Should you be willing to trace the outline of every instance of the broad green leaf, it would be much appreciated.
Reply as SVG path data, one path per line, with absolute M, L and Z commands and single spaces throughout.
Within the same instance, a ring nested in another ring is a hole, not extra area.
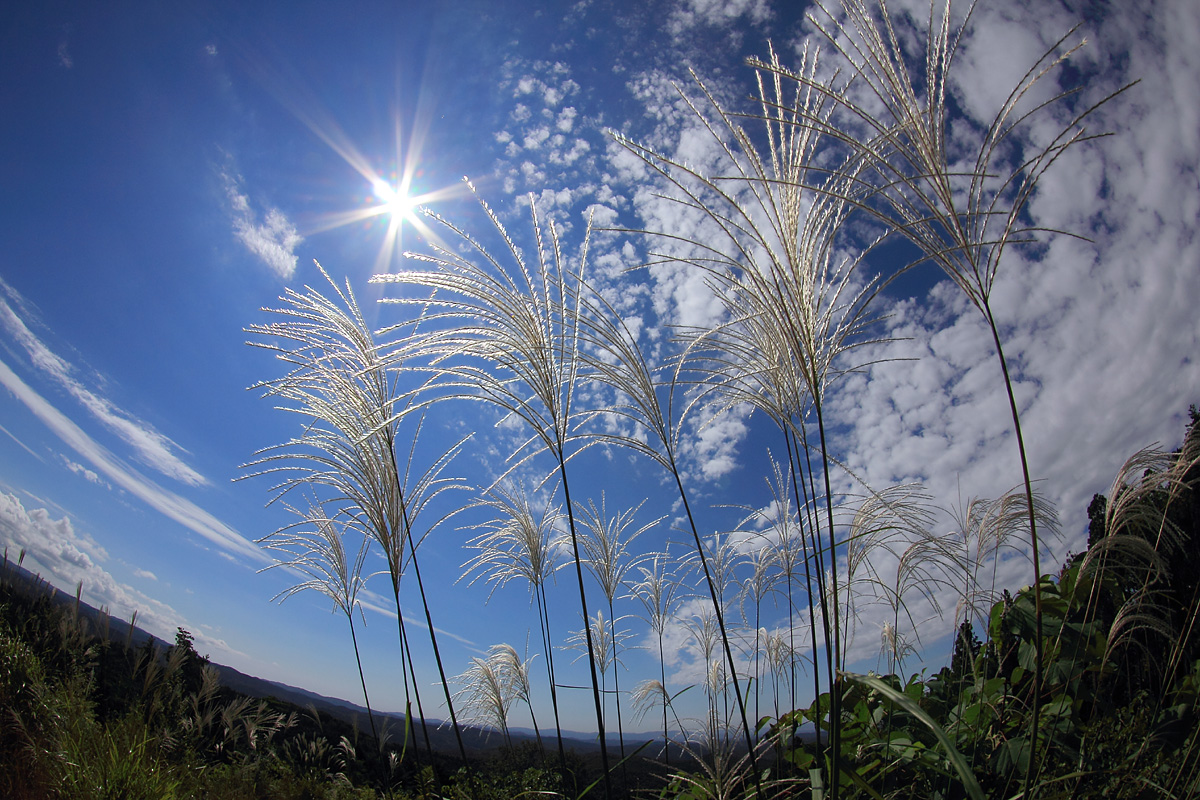
M 846 679 L 873 689 L 899 705 L 929 728 L 945 751 L 948 759 L 961 780 L 968 795 L 975 800 L 984 800 L 984 794 L 970 767 L 960 753 L 955 748 L 951 739 L 944 729 L 923 709 L 908 696 L 896 690 L 877 678 L 865 675 L 850 673 L 842 673 Z

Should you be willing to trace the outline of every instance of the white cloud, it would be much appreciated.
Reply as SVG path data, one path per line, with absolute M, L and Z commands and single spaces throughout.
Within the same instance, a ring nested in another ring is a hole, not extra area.
M 116 407 L 111 401 L 88 388 L 75 376 L 78 371 L 72 364 L 56 354 L 32 331 L 14 308 L 0 298 L 0 327 L 25 350 L 32 364 L 70 394 L 96 419 L 133 448 L 139 461 L 165 475 L 188 485 L 198 486 L 208 484 L 208 480 L 184 462 L 175 452 L 180 449 L 171 439 L 158 432 L 149 424 Z M 4 282 L 0 280 L 0 288 L 13 302 L 17 309 L 24 311 L 24 300 Z
M 544 126 L 540 126 L 528 132 L 523 139 L 522 146 L 527 149 L 538 149 L 549 138 L 550 134 L 549 130 Z
M 105 448 L 90 437 L 76 424 L 22 381 L 4 362 L 0 360 L 0 382 L 56 435 L 109 479 L 156 510 L 218 546 L 222 552 L 236 553 L 243 562 L 264 563 L 268 560 L 261 550 L 232 529 L 190 501 L 157 485 L 123 463 Z
M 278 208 L 269 208 L 260 224 L 257 214 L 251 206 L 248 196 L 241 191 L 241 178 L 227 171 L 222 173 L 226 193 L 233 215 L 234 232 L 247 248 L 283 280 L 290 279 L 295 270 L 298 260 L 294 250 L 303 240 L 294 226 Z
M 1096 101 L 1128 80 L 1142 80 L 1087 121 L 1087 133 L 1116 133 L 1064 154 L 1047 175 L 1029 206 L 1032 224 L 1089 235 L 1094 242 L 1047 236 L 1042 247 L 1007 252 L 993 296 L 1037 488 L 1056 504 L 1063 521 L 1062 541 L 1042 541 L 1043 570 L 1051 571 L 1083 543 L 1086 505 L 1094 492 L 1105 492 L 1122 460 L 1155 440 L 1170 448 L 1179 443 L 1188 404 L 1200 402 L 1200 333 L 1193 311 L 1200 289 L 1200 106 L 1194 88 L 1200 77 L 1200 7 L 1158 2 L 1153 9 L 1112 8 L 1086 32 L 1090 43 L 1071 61 L 1083 77 L 1085 102 Z M 838 382 L 827 397 L 835 455 L 875 488 L 920 479 L 942 507 L 973 496 L 997 497 L 1022 481 L 1005 389 L 989 330 L 958 289 L 945 281 L 918 299 L 892 301 L 884 334 L 905 340 L 856 352 L 858 364 L 876 357 L 891 359 Z M 990 119 L 1026 68 L 1071 24 L 1061 14 L 1018 3 L 980 7 L 956 68 L 955 95 L 975 117 Z M 637 137 L 672 158 L 706 170 L 717 163 L 713 137 L 693 122 L 666 75 L 648 72 L 630 79 L 629 87 L 654 129 Z M 622 147 L 607 147 L 607 179 L 633 199 L 634 210 L 645 228 L 721 246 L 719 234 L 696 211 L 661 197 L 663 182 L 649 180 L 642 162 Z M 657 323 L 709 325 L 721 316 L 721 306 L 694 267 L 662 263 L 650 269 Z M 691 440 L 696 451 L 710 456 L 712 476 L 730 473 L 745 459 L 736 420 Z M 850 659 L 875 659 L 888 609 L 872 603 L 864 606 Z M 956 597 L 940 595 L 941 621 L 923 625 L 934 609 L 912 600 L 925 647 L 951 631 Z M 1027 543 L 998 564 L 998 584 L 1013 588 L 1032 582 Z M 680 628 L 668 661 L 696 680 L 694 649 Z M 681 243 L 650 240 L 650 246 L 677 258 L 689 255 Z M 1060 89 L 1050 78 L 1027 101 L 1042 100 Z M 901 35 L 928 14 L 928 6 L 914 2 L 917 10 Z M 1042 142 L 1065 118 L 1031 131 Z M 955 133 L 957 143 L 979 132 L 963 125 Z M 896 566 L 883 558 L 878 569 Z M 843 474 L 838 485 L 853 486 Z
M 1124 80 L 1140 76 L 1142 83 L 1109 103 L 1091 126 L 1116 133 L 1065 156 L 1046 177 L 1030 208 L 1035 224 L 1090 234 L 1094 244 L 1058 236 L 1040 251 L 1012 251 L 1002 264 L 993 302 L 1017 392 L 1033 476 L 1063 515 L 1065 540 L 1051 547 L 1042 568 L 1053 569 L 1068 550 L 1082 547 L 1086 505 L 1093 492 L 1104 492 L 1122 460 L 1155 440 L 1174 447 L 1182 435 L 1184 414 L 1200 383 L 1193 298 L 1200 297 L 1200 244 L 1194 235 L 1200 203 L 1199 158 L 1195 93 L 1182 88 L 1181 74 L 1200 79 L 1200 62 L 1191 48 L 1198 30 L 1194 11 L 1186 21 L 1173 12 L 1143 18 L 1154 30 L 1140 31 L 1117 12 L 1103 21 L 1092 45 L 1129 56 L 1125 75 L 1105 74 L 1090 86 L 1092 101 Z M 846 381 L 835 394 L 836 413 L 847 427 L 842 440 L 850 465 L 878 486 L 908 478 L 923 479 L 938 497 L 994 496 L 1020 482 L 1019 460 L 999 366 L 981 315 L 945 283 L 932 293 L 924 309 L 907 302 L 899 306 L 889 332 L 911 339 L 876 352 L 919 361 L 876 365 L 864 376 Z M 985 17 L 976 26 L 974 38 L 1011 39 L 1011 24 Z M 992 68 L 968 62 L 966 86 L 982 91 Z M 1097 54 L 1105 69 L 1118 62 Z
M 1170 447 L 1180 441 L 1187 404 L 1200 401 L 1200 335 L 1193 306 L 1200 295 L 1200 174 L 1200 107 L 1194 89 L 1200 78 L 1200 26 L 1194 4 L 1156 3 L 1151 10 L 1111 7 L 1085 31 L 1090 43 L 1071 61 L 1082 77 L 1086 102 L 1098 99 L 1130 79 L 1143 81 L 1089 118 L 1087 133 L 1116 132 L 1060 157 L 1028 206 L 1032 224 L 1086 234 L 1094 243 L 1052 236 L 1040 247 L 1007 252 L 993 295 L 1035 480 L 1063 517 L 1064 539 L 1043 542 L 1043 568 L 1049 572 L 1082 543 L 1086 505 L 1093 492 L 1105 492 L 1119 464 L 1134 451 L 1157 440 Z M 981 314 L 947 281 L 926 292 L 928 271 L 919 296 L 876 307 L 892 315 L 878 333 L 904 340 L 855 351 L 856 363 L 885 358 L 834 385 L 826 399 L 834 455 L 875 488 L 920 479 L 943 508 L 974 496 L 995 498 L 1021 482 L 1017 449 L 999 364 Z M 510 86 L 521 103 L 507 121 L 514 162 L 498 166 L 507 190 L 533 191 L 542 206 L 564 210 L 571 204 L 604 208 L 601 224 L 625 223 L 724 248 L 723 236 L 703 214 L 660 196 L 665 188 L 636 156 L 611 141 L 595 142 L 584 97 L 559 98 L 549 69 L 515 63 Z M 1026 67 L 1070 26 L 1063 11 L 1020 2 L 979 6 L 955 67 L 954 96 L 974 118 L 990 120 Z M 725 312 L 698 268 L 677 263 L 659 263 L 622 282 L 613 302 L 656 344 L 669 324 L 710 326 Z M 668 74 L 650 71 L 631 77 L 626 88 L 643 113 L 625 128 L 661 153 L 714 174 L 730 174 L 718 144 L 682 101 Z M 687 437 L 688 477 L 711 483 L 734 482 L 735 470 L 752 456 L 746 416 L 723 417 Z M 655 252 L 683 259 L 698 252 L 677 240 L 617 244 L 596 238 L 591 256 L 606 295 L 623 268 L 657 260 Z M 892 613 L 884 604 L 863 601 L 850 660 L 879 659 L 880 630 Z M 733 13 L 761 21 L 765 5 L 685 2 L 673 25 L 709 25 Z M 909 599 L 926 648 L 951 631 L 956 597 L 942 594 L 940 623 L 926 600 Z M 702 678 L 694 641 L 679 627 L 668 635 L 668 660 L 682 678 Z M 1031 581 L 1027 542 L 996 565 L 999 585 L 1015 588 Z M 908 44 L 928 17 L 928 5 L 917 0 L 894 5 L 908 15 L 897 33 Z M 716 80 L 710 87 L 719 98 L 744 98 L 748 88 Z M 952 148 L 962 148 L 979 130 L 961 123 L 952 130 Z M 1059 89 L 1051 75 L 1025 102 L 1042 100 Z M 1030 131 L 1040 142 L 1065 122 L 1060 118 Z M 566 160 L 574 139 L 592 146 L 575 162 Z M 895 557 L 880 557 L 876 569 L 895 572 Z M 834 478 L 843 490 L 855 487 L 844 473 Z M 539 149 L 518 154 L 517 141 Z M 614 199 L 598 199 L 601 185 Z M 949 530 L 944 515 L 935 530 Z
M 715 28 L 726 28 L 730 37 L 736 36 L 738 32 L 732 23 L 740 18 L 754 25 L 760 25 L 771 17 L 771 10 L 767 0 L 684 0 L 669 16 L 667 22 L 667 30 L 678 39 L 686 35 L 689 30 L 702 25 Z
M 137 611 L 139 625 L 164 638 L 169 638 L 183 618 L 172 608 L 116 580 L 101 564 L 108 559 L 107 553 L 88 536 L 75 530 L 69 518 L 53 519 L 46 509 L 26 509 L 16 496 L 0 492 L 0 543 L 9 550 L 10 559 L 16 560 L 18 550 L 26 551 L 24 567 L 49 579 L 62 590 L 70 592 L 81 583 L 83 598 L 94 605 L 107 607 L 112 614 L 127 620 Z
M 73 593 L 79 586 L 83 600 L 99 608 L 104 607 L 112 616 L 129 621 L 136 612 L 136 625 L 169 642 L 173 640 L 176 628 L 185 627 L 195 632 L 197 644 L 218 652 L 219 656 L 227 661 L 230 656 L 247 657 L 222 640 L 199 630 L 172 607 L 116 579 L 102 564 L 108 560 L 108 553 L 86 534 L 77 531 L 69 518 L 53 519 L 45 508 L 28 509 L 13 495 L 0 492 L 0 549 L 7 548 L 10 560 L 16 561 L 21 550 L 25 551 L 24 568 L 41 575 L 64 592 Z M 154 573 L 135 568 L 134 575 L 145 580 L 158 581 Z
M 551 154 L 550 159 L 551 163 L 569 166 L 586 156 L 591 151 L 591 145 L 584 139 L 579 138 L 571 140 L 573 146 L 568 150 L 562 149 L 560 141 L 558 146 Z
M 107 482 L 103 481 L 96 472 L 87 468 L 82 465 L 72 461 L 63 456 L 62 459 L 70 471 L 83 477 L 90 482 L 100 486 L 108 487 Z
M 572 132 L 577 114 L 575 107 L 566 107 L 561 110 L 558 115 L 555 123 L 556 127 L 560 132 L 567 133 Z
M 595 118 L 588 118 L 582 108 L 581 86 L 570 77 L 570 67 L 560 62 L 509 60 L 502 69 L 501 88 L 510 88 L 517 101 L 508 113 L 505 129 L 494 135 L 497 143 L 503 146 L 504 157 L 495 168 L 506 193 L 533 193 L 539 196 L 548 191 L 560 198 L 566 193 L 575 203 L 600 190 L 596 180 L 597 166 L 593 152 L 603 149 L 596 138 L 604 136 Z M 575 209 L 559 205 L 561 213 L 553 213 L 553 217 L 563 233 L 569 232 L 572 222 L 570 212 Z M 571 98 L 573 105 L 563 105 Z
M 590 205 L 584 212 L 584 219 L 591 219 L 592 223 L 595 227 L 604 227 L 611 226 L 616 222 L 617 216 L 617 212 L 610 207 L 598 203 Z
M 692 435 L 687 438 L 683 453 L 688 463 L 688 475 L 711 481 L 725 476 L 739 466 L 738 448 L 748 432 L 747 420 L 752 410 L 744 405 L 739 405 L 716 416 L 708 416 L 706 412 L 692 423 Z

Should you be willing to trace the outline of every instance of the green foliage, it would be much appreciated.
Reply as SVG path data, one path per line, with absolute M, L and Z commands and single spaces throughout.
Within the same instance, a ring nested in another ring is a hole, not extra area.
M 372 760 L 358 758 L 347 736 L 352 729 L 315 713 L 303 716 L 277 702 L 237 695 L 219 685 L 216 672 L 195 650 L 191 634 L 179 628 L 174 645 L 164 651 L 150 643 L 135 649 L 95 634 L 76 609 L 56 605 L 44 588 L 10 575 L 6 570 L 0 581 L 0 796 L 7 800 L 117 798 L 329 798 L 376 797 L 378 769 Z
M 80 698 L 76 696 L 54 701 L 61 714 L 56 721 L 59 727 L 55 737 L 61 749 L 56 754 L 59 770 L 59 785 L 61 796 L 92 800 L 174 800 L 179 786 L 178 769 L 168 761 L 160 740 L 137 715 L 129 715 L 107 726 L 98 722 L 85 706 L 71 704 Z

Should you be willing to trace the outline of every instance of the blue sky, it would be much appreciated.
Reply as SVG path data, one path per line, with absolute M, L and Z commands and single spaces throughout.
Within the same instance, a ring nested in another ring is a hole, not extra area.
M 528 237 L 528 193 L 575 253 L 590 212 L 601 225 L 685 229 L 686 215 L 608 132 L 614 130 L 701 165 L 714 153 L 671 82 L 698 97 L 689 67 L 734 108 L 756 89 L 745 59 L 774 45 L 786 65 L 812 29 L 794 4 L 759 0 L 571 5 L 482 2 L 301 4 L 21 4 L 0 14 L 0 433 L 0 541 L 65 590 L 82 580 L 85 596 L 169 639 L 177 625 L 193 631 L 200 651 L 245 671 L 357 701 L 361 699 L 345 622 L 314 594 L 271 603 L 290 580 L 254 542 L 290 521 L 283 508 L 267 507 L 269 481 L 236 479 L 256 451 L 296 435 L 295 420 L 246 387 L 280 374 L 270 355 L 245 345 L 248 325 L 266 322 L 284 289 L 323 285 L 313 260 L 353 288 L 373 325 L 386 326 L 400 315 L 369 276 L 407 268 L 401 252 L 425 246 L 412 222 L 392 223 L 371 180 L 410 177 L 409 195 L 486 237 L 486 225 L 460 179 L 467 175 L 517 237 Z M 1049 174 L 1029 209 L 1035 223 L 1085 234 L 1091 242 L 1061 236 L 1005 262 L 995 302 L 1015 370 L 1033 473 L 1061 515 L 1063 535 L 1043 558 L 1049 569 L 1083 542 L 1086 505 L 1128 455 L 1152 442 L 1176 446 L 1189 403 L 1200 402 L 1194 305 L 1200 296 L 1198 213 L 1200 12 L 1184 3 L 1140 3 L 1137 10 L 1006 1 L 980 3 L 962 47 L 953 89 L 961 113 L 987 118 L 1032 58 L 1078 21 L 1089 42 L 1072 62 L 1092 100 L 1133 79 L 1142 82 L 1106 106 L 1092 124 L 1115 135 L 1070 152 Z M 936 274 L 925 270 L 887 298 L 888 359 L 841 383 L 831 397 L 838 458 L 873 488 L 919 479 L 944 508 L 974 496 L 995 497 L 1021 480 L 1000 377 L 979 315 Z M 501 640 L 539 650 L 525 590 L 458 583 L 476 517 L 465 514 L 425 541 L 420 559 L 450 673 Z M 778 449 L 765 422 L 738 408 L 688 437 L 686 468 L 714 531 L 736 524 L 739 513 L 715 506 L 766 507 L 766 450 Z M 594 240 L 593 263 L 648 339 L 663 325 L 712 323 L 714 301 L 695 272 L 665 266 L 619 282 L 620 271 L 646 260 L 646 241 L 604 233 Z M 586 499 L 639 508 L 636 527 L 667 517 L 638 542 L 648 550 L 678 538 L 670 488 L 650 465 L 599 451 L 582 463 Z M 516 434 L 491 412 L 467 405 L 435 414 L 426 433 L 437 443 L 476 430 L 454 473 L 476 487 L 493 481 Z M 393 620 L 368 610 L 364 655 L 374 705 L 400 709 Z M 700 676 L 695 649 L 681 627 L 673 631 L 667 683 L 680 689 Z M 866 605 L 850 652 L 861 669 L 878 667 L 881 618 Z M 952 592 L 920 630 L 931 665 L 943 658 L 955 611 Z M 572 577 L 564 571 L 553 588 L 558 644 L 574 629 Z M 623 685 L 657 674 L 657 656 L 630 650 Z M 569 692 L 564 726 L 588 730 L 590 696 Z M 999 565 L 1002 584 L 1029 583 L 1029 563 L 1017 557 Z M 437 707 L 431 663 L 423 641 L 418 668 L 427 705 Z M 630 618 L 630 645 L 647 643 L 644 625 Z M 585 683 L 582 662 L 567 672 L 567 682 Z M 389 593 L 376 577 L 373 603 Z

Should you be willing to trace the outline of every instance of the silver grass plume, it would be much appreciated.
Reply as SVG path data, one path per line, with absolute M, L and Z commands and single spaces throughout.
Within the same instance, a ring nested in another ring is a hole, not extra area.
M 632 508 L 610 514 L 607 509 L 606 496 L 602 493 L 600 508 L 590 498 L 586 507 L 580 506 L 578 516 L 584 531 L 582 542 L 586 556 L 585 563 L 599 585 L 608 605 L 609 613 L 610 637 L 613 643 L 613 663 L 618 663 L 618 640 L 614 602 L 626 584 L 626 576 L 638 560 L 629 553 L 630 546 L 642 534 L 659 524 L 664 517 L 653 520 L 632 531 L 633 519 L 645 501 Z M 620 753 L 623 760 L 626 756 L 621 705 L 620 670 L 614 667 L 614 685 Z
M 646 713 L 644 703 L 649 702 L 650 682 L 658 685 L 663 699 L 662 712 L 663 716 L 664 760 L 669 765 L 670 741 L 667 714 L 670 697 L 666 687 L 664 638 L 667 626 L 672 619 L 675 611 L 675 596 L 680 586 L 674 576 L 666 573 L 666 566 L 671 560 L 666 552 L 649 554 L 636 568 L 641 574 L 641 580 L 627 584 L 629 591 L 627 599 L 636 598 L 643 606 L 646 615 L 642 618 L 654 633 L 657 641 L 657 658 L 660 668 L 660 678 L 656 681 L 646 681 L 636 687 L 633 693 L 635 708 L 641 708 L 641 714 Z
M 892 486 L 868 494 L 856 508 L 848 529 L 847 567 L 845 601 L 848 605 L 847 619 L 853 618 L 850 607 L 856 601 L 854 583 L 859 583 L 892 612 L 885 629 L 885 639 L 893 645 L 901 641 L 901 613 L 919 643 L 918 624 L 912 617 L 906 598 L 910 590 L 916 589 L 936 613 L 941 613 L 936 590 L 953 585 L 943 577 L 943 544 L 931 531 L 934 517 L 931 498 L 921 485 L 911 483 Z M 878 571 L 878 551 L 887 552 L 895 562 L 895 572 L 885 576 Z M 898 647 L 892 646 L 889 672 L 895 673 L 900 653 Z
M 331 600 L 335 610 L 345 614 L 349 625 L 359 674 L 373 737 L 378 740 L 378 734 L 370 704 L 354 626 L 354 610 L 362 614 L 357 595 L 365 582 L 361 574 L 369 543 L 367 537 L 359 536 L 360 546 L 353 559 L 348 558 L 343 539 L 347 523 L 339 524 L 329 518 L 319 504 L 314 503 L 304 512 L 293 509 L 301 517 L 300 521 L 264 537 L 260 542 L 265 547 L 276 552 L 276 563 L 263 569 L 282 567 L 305 578 L 272 598 L 281 602 L 298 593 L 309 590 L 315 591 Z
M 560 507 L 547 503 L 540 512 L 535 510 L 528 494 L 511 483 L 491 487 L 473 506 L 490 509 L 493 515 L 491 519 L 473 526 L 479 533 L 467 542 L 468 547 L 479 552 L 461 566 L 465 569 L 458 580 L 470 578 L 470 585 L 482 579 L 493 585 L 488 596 L 512 580 L 521 579 L 528 583 L 532 605 L 535 601 L 554 715 L 561 767 L 566 770 L 566 758 L 561 729 L 552 644 L 550 638 L 546 584 L 558 567 L 559 550 L 555 543 L 556 527 L 563 517 Z
M 386 298 L 382 301 L 417 307 L 417 313 L 388 330 L 409 332 L 395 344 L 392 357 L 419 362 L 432 375 L 430 389 L 436 389 L 438 399 L 457 398 L 488 403 L 528 424 L 531 436 L 512 454 L 506 475 L 545 451 L 556 461 L 545 480 L 557 473 L 563 491 L 583 619 L 589 615 L 566 463 L 592 444 L 576 428 L 575 396 L 581 362 L 579 355 L 583 284 L 587 261 L 590 225 L 575 270 L 568 264 L 552 220 L 547 240 L 532 196 L 529 201 L 536 253 L 533 261 L 527 260 L 490 207 L 480 199 L 481 207 L 502 241 L 508 257 L 503 262 L 463 229 L 431 213 L 430 217 L 464 248 L 461 253 L 431 242 L 429 253 L 407 254 L 410 259 L 427 267 L 374 276 L 371 281 L 414 288 L 420 296 Z M 595 657 L 589 658 L 597 725 L 604 744 L 604 717 Z M 607 749 L 600 747 L 606 797 L 611 797 Z M 591 630 L 585 625 L 584 634 L 590 640 Z
M 923 76 L 912 74 L 885 0 L 879 0 L 876 14 L 866 0 L 841 0 L 841 16 L 833 14 L 818 0 L 819 12 L 807 16 L 849 66 L 849 78 L 882 109 L 881 113 L 803 72 L 780 72 L 774 65 L 758 64 L 812 90 L 825 92 L 835 103 L 842 122 L 833 122 L 831 117 L 808 117 L 801 123 L 842 142 L 871 173 L 863 177 L 870 190 L 867 199 L 855 203 L 907 237 L 963 291 L 988 324 L 1007 392 L 1027 498 L 1028 532 L 1033 556 L 1036 621 L 1033 728 L 1031 738 L 1036 752 L 1043 680 L 1041 574 L 1039 546 L 1031 477 L 1015 397 L 991 301 L 994 282 L 1007 245 L 1036 241 L 1039 234 L 1060 232 L 1026 224 L 1025 212 L 1039 182 L 1066 150 L 1104 134 L 1090 134 L 1084 125 L 1089 116 L 1128 85 L 1077 112 L 1070 105 L 1075 90 L 1057 91 L 1047 101 L 1030 97 L 1083 43 L 1068 44 L 1075 31 L 1070 31 L 1032 63 L 983 130 L 971 164 L 951 164 L 948 140 L 948 81 L 959 44 L 975 6 L 972 1 L 958 30 L 951 24 L 952 4 L 930 1 Z M 1067 112 L 1067 124 L 1048 120 L 1058 131 L 1039 145 L 1026 132 L 1060 108 Z M 1024 786 L 1027 793 L 1036 779 L 1036 759 L 1031 759 Z
M 834 242 L 861 190 L 861 159 L 855 156 L 834 172 L 816 163 L 821 126 L 801 124 L 810 119 L 823 120 L 837 107 L 838 95 L 816 81 L 818 58 L 806 45 L 801 55 L 802 83 L 783 70 L 774 52 L 759 72 L 761 118 L 768 134 L 765 157 L 740 122 L 741 115 L 727 111 L 697 78 L 697 83 L 718 123 L 714 125 L 685 94 L 683 98 L 722 153 L 729 174 L 712 176 L 630 140 L 617 138 L 678 191 L 677 202 L 717 224 L 723 242 L 686 241 L 699 254 L 686 262 L 703 271 L 715 294 L 725 305 L 728 321 L 709 331 L 694 331 L 687 351 L 725 397 L 726 407 L 745 402 L 765 411 L 783 430 L 790 452 L 807 442 L 803 417 L 810 406 L 816 417 L 825 499 L 824 542 L 814 537 L 817 570 L 832 575 L 832 603 L 822 597 L 822 625 L 832 646 L 825 649 L 833 699 L 832 751 L 839 752 L 841 692 L 833 689 L 841 652 L 836 538 L 824 412 L 827 388 L 845 368 L 838 365 L 843 354 L 870 341 L 867 332 L 874 321 L 869 307 L 884 283 L 855 274 L 862 257 L 838 260 Z M 680 238 L 668 230 L 654 233 L 677 242 Z M 797 510 L 804 506 L 795 491 Z M 764 75 L 773 81 L 764 87 Z
M 249 344 L 268 350 L 290 367 L 284 376 L 258 384 L 268 397 L 277 397 L 291 404 L 281 409 L 306 418 L 302 435 L 258 453 L 243 478 L 265 475 L 278 477 L 272 501 L 299 487 L 324 486 L 332 495 L 326 499 L 368 539 L 378 543 L 384 554 L 393 588 L 407 697 L 408 680 L 403 659 L 409 652 L 399 597 L 401 578 L 408 564 L 414 569 L 439 672 L 461 755 L 466 757 L 442 665 L 431 615 L 420 578 L 413 525 L 424 507 L 441 492 L 459 485 L 459 480 L 441 476 L 466 439 L 449 447 L 412 485 L 412 462 L 422 424 L 418 423 L 402 475 L 396 451 L 402 422 L 418 408 L 412 401 L 413 394 L 398 391 L 399 372 L 383 357 L 348 284 L 342 290 L 319 264 L 316 265 L 334 293 L 330 298 L 307 286 L 304 292 L 287 289 L 283 307 L 273 310 L 283 321 L 251 326 L 248 331 L 263 338 Z M 416 698 L 424 730 L 424 716 L 418 691 Z M 426 744 L 432 755 L 427 729 Z

